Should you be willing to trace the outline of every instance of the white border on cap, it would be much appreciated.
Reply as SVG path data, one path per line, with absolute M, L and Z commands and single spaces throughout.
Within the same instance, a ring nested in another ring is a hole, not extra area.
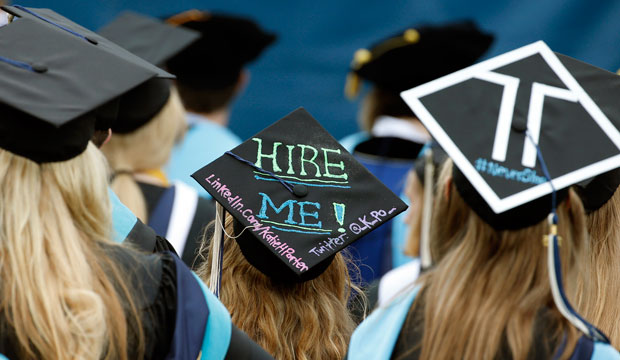
M 556 178 L 551 181 L 555 189 L 561 189 L 583 180 L 587 179 L 620 166 L 620 133 L 616 128 L 578 83 L 553 52 L 543 41 L 538 41 L 445 76 L 401 93 L 403 99 L 425 126 L 435 139 L 453 160 L 495 213 L 501 213 L 550 193 L 552 189 L 548 181 L 501 199 L 496 194 L 421 102 L 420 98 L 431 94 L 475 77 L 488 80 L 490 75 L 501 75 L 490 71 L 536 54 L 540 54 L 550 67 L 574 96 L 610 139 L 619 148 L 619 154 L 589 165 Z M 516 93 L 515 84 L 506 78 L 519 79 L 507 76 L 503 79 L 504 93 L 500 110 L 500 118 L 506 117 L 505 105 L 512 109 L 515 103 L 509 97 Z M 512 120 L 512 110 L 509 115 Z M 539 138 L 537 133 L 534 138 Z

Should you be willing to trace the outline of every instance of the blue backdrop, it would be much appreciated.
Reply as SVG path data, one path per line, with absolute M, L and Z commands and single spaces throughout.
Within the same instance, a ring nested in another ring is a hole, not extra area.
M 264 27 L 279 34 L 279 41 L 265 52 L 263 57 L 250 67 L 251 79 L 250 84 L 235 104 L 231 124 L 232 130 L 245 139 L 299 106 L 305 106 L 337 139 L 357 129 L 356 117 L 358 102 L 349 102 L 343 95 L 344 81 L 353 52 L 401 29 L 422 22 L 438 22 L 456 19 L 473 18 L 487 31 L 495 33 L 496 40 L 488 56 L 494 55 L 542 39 L 554 50 L 612 71 L 620 68 L 620 1 L 608 0 L 589 1 L 585 0 L 409 0 L 364 0 L 298 0 L 294 1 L 272 0 L 255 1 L 243 0 L 213 0 L 208 2 L 192 0 L 53 0 L 22 0 L 14 3 L 26 6 L 51 8 L 90 29 L 97 29 L 109 21 L 120 11 L 128 9 L 156 16 L 163 16 L 193 8 L 240 14 L 252 17 Z

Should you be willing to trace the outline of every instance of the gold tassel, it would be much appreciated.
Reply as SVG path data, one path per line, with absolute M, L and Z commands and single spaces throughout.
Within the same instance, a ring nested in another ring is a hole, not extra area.
M 356 70 L 360 69 L 363 65 L 369 62 L 372 58 L 372 54 L 369 50 L 361 48 L 357 50 L 354 54 L 353 59 L 351 63 L 351 68 L 354 70 L 347 75 L 345 86 L 345 96 L 351 100 L 356 98 L 359 93 L 361 86 L 361 80 L 359 76 L 354 72 Z
M 361 85 L 361 81 L 359 77 L 356 73 L 352 72 L 350 72 L 347 76 L 345 86 L 345 96 L 350 100 L 352 100 L 356 98 L 359 93 Z

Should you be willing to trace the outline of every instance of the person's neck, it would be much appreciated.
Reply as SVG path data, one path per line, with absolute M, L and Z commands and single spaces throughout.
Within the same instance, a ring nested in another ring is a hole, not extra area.
M 212 112 L 206 113 L 195 113 L 206 118 L 210 121 L 218 124 L 222 126 L 227 127 L 229 122 L 230 116 L 230 111 L 228 107 L 226 107 Z

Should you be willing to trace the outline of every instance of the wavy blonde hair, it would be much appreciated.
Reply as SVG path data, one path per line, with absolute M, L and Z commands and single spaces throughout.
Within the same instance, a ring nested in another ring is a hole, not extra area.
M 132 174 L 142 171 L 162 168 L 167 163 L 174 145 L 184 133 L 186 128 L 185 121 L 185 110 L 176 89 L 173 86 L 166 104 L 153 119 L 133 132 L 126 134 L 114 134 L 108 142 L 100 148 L 107 158 L 113 172 L 122 172 L 113 178 L 111 186 L 122 202 L 140 219 L 146 224 L 148 220 L 146 202 L 140 189 Z
M 5 321 L 14 331 L 20 358 L 58 359 L 63 358 L 98 359 L 126 359 L 129 351 L 136 351 L 139 356 L 145 351 L 140 319 L 125 282 L 103 247 L 117 246 L 108 239 L 111 227 L 105 159 L 91 142 L 84 153 L 68 161 L 40 164 L 0 149 L 0 285 L 2 292 L 0 303 L 0 321 Z M 128 306 L 127 315 L 122 305 Z
M 420 254 L 420 248 L 424 202 L 424 188 L 421 182 L 418 178 L 416 173 L 413 169 L 408 172 L 406 180 L 405 189 L 406 196 L 411 200 L 411 204 L 408 210 L 406 221 L 408 228 L 407 236 L 403 250 L 404 254 L 413 257 L 418 257 Z
M 448 160 L 440 177 L 434 212 L 434 230 L 431 235 L 433 258 L 441 259 L 434 268 L 420 278 L 424 295 L 415 301 L 413 307 L 423 306 L 424 322 L 424 332 L 420 344 L 412 344 L 410 351 L 421 350 L 421 359 L 492 359 L 496 357 L 505 337 L 513 359 L 526 359 L 534 341 L 541 341 L 532 337 L 535 321 L 540 311 L 548 307 L 551 321 L 548 334 L 553 345 L 558 346 L 566 335 L 566 346 L 561 358 L 569 358 L 579 336 L 577 330 L 564 318 L 554 306 L 547 269 L 547 248 L 542 244 L 543 235 L 548 234 L 548 226 L 545 220 L 531 227 L 513 231 L 497 231 L 480 219 L 463 200 L 450 180 L 452 162 Z M 557 209 L 559 220 L 559 233 L 563 240 L 560 248 L 567 288 L 574 289 L 578 270 L 575 266 L 587 247 L 584 209 L 579 199 L 571 190 L 568 201 L 564 201 Z M 417 326 L 408 321 L 404 328 L 411 329 Z M 440 221 L 446 228 L 440 229 L 436 228 Z
M 611 343 L 616 349 L 620 349 L 620 327 L 618 323 L 620 316 L 620 304 L 618 300 L 618 294 L 620 294 L 620 192 L 616 190 L 611 199 L 599 209 L 587 215 L 587 225 L 590 236 L 590 249 L 587 259 L 589 265 L 580 277 L 575 297 L 577 308 L 583 317 L 598 327 L 609 336 Z
M 230 312 L 235 325 L 278 360 L 342 359 L 345 355 L 350 337 L 356 325 L 346 305 L 352 290 L 361 291 L 350 282 L 347 266 L 348 262 L 341 253 L 336 254 L 332 263 L 320 276 L 307 282 L 296 284 L 277 282 L 273 281 L 252 266 L 244 257 L 235 240 L 225 236 L 220 299 Z M 211 271 L 211 253 L 208 242 L 204 240 L 200 253 L 209 255 L 196 272 L 208 284 Z M 226 233 L 234 234 L 231 215 L 226 216 Z

